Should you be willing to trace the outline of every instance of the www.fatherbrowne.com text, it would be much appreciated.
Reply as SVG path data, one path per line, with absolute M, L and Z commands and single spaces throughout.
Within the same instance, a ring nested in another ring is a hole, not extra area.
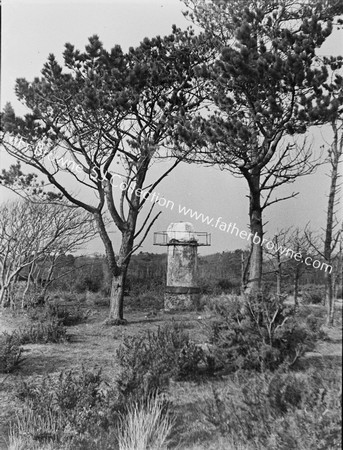
M 304 263 L 305 265 L 331 273 L 333 268 L 324 262 L 314 259 L 310 256 L 305 256 L 300 252 L 296 252 L 290 248 L 278 244 L 265 238 L 261 239 L 258 235 L 244 230 L 240 230 L 235 223 L 229 222 L 225 222 L 221 216 L 215 218 L 178 204 L 178 213 L 193 220 L 199 221 L 203 224 L 207 225 L 226 233 L 233 235 L 249 242 L 253 242 L 256 245 L 261 245 L 271 252 L 294 259 L 295 261 Z M 151 192 L 143 189 L 136 189 L 136 195 L 160 206 L 173 211 L 175 210 L 175 202 L 168 200 L 155 191 Z M 83 172 L 83 167 L 77 165 L 74 161 L 64 158 L 52 158 L 49 154 L 49 159 L 63 170 L 63 168 L 69 171 Z M 111 172 L 111 182 L 112 186 L 123 191 L 129 191 L 134 189 L 124 181 L 124 176 L 119 173 Z M 97 180 L 97 172 L 94 170 L 90 175 L 92 179 Z

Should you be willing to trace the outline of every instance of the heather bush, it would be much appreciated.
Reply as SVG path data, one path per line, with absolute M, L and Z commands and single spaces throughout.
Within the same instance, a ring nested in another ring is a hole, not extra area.
M 21 345 L 27 344 L 46 343 L 55 343 L 64 342 L 68 340 L 65 327 L 56 321 L 50 322 L 40 322 L 23 327 L 18 329 L 14 333 L 18 340 Z
M 3 333 L 0 339 L 0 373 L 11 373 L 20 366 L 23 361 L 22 352 L 22 348 L 20 347 L 20 343 L 16 334 Z
M 83 367 L 80 375 L 72 371 L 66 372 L 61 372 L 57 378 L 46 376 L 39 380 L 22 382 L 17 391 L 17 397 L 22 401 L 22 406 L 17 412 L 17 416 L 13 425 L 14 435 L 20 438 L 25 437 L 32 443 L 54 444 L 56 448 L 87 449 L 112 449 L 115 444 L 113 431 L 123 409 L 118 406 L 115 400 L 115 396 L 110 389 L 106 392 L 100 370 L 87 371 Z
M 12 425 L 11 442 L 13 449 L 28 450 L 48 448 L 52 450 L 114 450 L 143 449 L 160 450 L 164 449 L 173 424 L 173 420 L 168 409 L 168 404 L 163 398 L 152 396 L 134 403 L 119 404 L 115 391 L 102 379 L 101 370 L 86 371 L 83 367 L 80 374 L 71 371 L 67 372 L 61 372 L 57 378 L 46 376 L 39 380 L 22 382 L 18 389 L 16 394 L 21 403 Z
M 315 371 L 303 374 L 297 374 L 289 372 L 278 371 L 273 373 L 253 374 L 240 373 L 235 379 L 234 383 L 228 383 L 224 389 L 218 390 L 213 387 L 211 395 L 198 411 L 205 423 L 209 424 L 229 439 L 242 445 L 251 445 L 257 449 L 272 450 L 276 449 L 287 450 L 313 450 L 341 449 L 341 398 L 339 393 L 341 380 L 339 376 L 333 372 L 324 376 Z
M 317 285 L 313 285 L 309 284 L 310 285 L 306 285 L 302 286 L 302 303 L 306 305 L 313 304 L 324 304 L 325 300 L 325 290 L 324 286 Z
M 213 355 L 218 367 L 224 367 L 232 371 L 240 369 L 255 370 L 274 370 L 284 363 L 291 365 L 295 363 L 305 352 L 314 348 L 317 334 L 310 329 L 306 322 L 296 318 L 295 309 L 284 305 L 281 298 L 261 296 L 242 299 L 234 296 L 227 296 L 218 299 L 210 304 L 209 308 L 213 316 L 210 320 L 205 322 L 205 326 L 208 336 L 209 343 L 213 345 Z
M 171 378 L 178 379 L 185 379 L 196 375 L 199 370 L 199 365 L 203 358 L 202 350 L 191 341 L 188 334 L 177 324 L 163 326 L 155 332 L 150 332 L 140 335 L 125 337 L 123 343 L 117 352 L 117 356 L 121 369 L 120 375 L 117 379 L 117 386 L 122 397 L 126 399 L 137 400 L 144 399 L 152 394 L 164 391 L 168 385 Z
M 44 307 L 40 308 L 30 308 L 27 313 L 31 321 L 46 322 L 46 321 L 53 322 L 58 322 L 62 326 L 70 326 L 79 324 L 85 322 L 88 318 L 91 311 L 88 309 L 83 308 L 80 304 L 60 304 L 57 302 L 53 303 L 47 303 Z
M 240 283 L 237 283 L 237 281 L 232 281 L 225 279 L 217 279 L 212 277 L 210 278 L 201 278 L 199 281 L 199 285 L 200 291 L 202 295 L 218 295 L 222 294 L 233 293 L 238 294 L 240 291 Z
M 305 322 L 311 332 L 315 335 L 317 340 L 324 340 L 328 339 L 328 335 L 327 334 L 322 328 L 324 324 L 324 322 L 323 318 L 319 317 L 312 313 L 311 313 L 305 317 Z
M 67 306 L 65 305 L 52 304 L 48 306 L 49 310 L 49 315 L 57 320 L 61 325 L 68 326 L 76 325 L 85 322 L 88 318 L 90 314 L 90 309 L 86 310 L 78 305 Z

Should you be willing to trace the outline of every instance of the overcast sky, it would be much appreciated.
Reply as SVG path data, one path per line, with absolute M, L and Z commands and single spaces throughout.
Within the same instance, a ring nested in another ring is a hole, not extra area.
M 170 34 L 173 23 L 184 29 L 189 24 L 181 13 L 186 7 L 178 0 L 109 0 L 100 2 L 95 0 L 40 0 L 2 0 L 3 6 L 1 80 L 1 108 L 7 101 L 11 102 L 17 113 L 23 114 L 25 110 L 15 97 L 14 90 L 15 78 L 22 77 L 31 80 L 38 75 L 50 52 L 54 54 L 60 62 L 65 42 L 71 42 L 76 48 L 83 49 L 89 36 L 98 34 L 107 50 L 119 43 L 125 51 L 129 46 L 135 46 L 146 36 Z M 235 223 L 240 230 L 248 230 L 248 192 L 245 180 L 235 178 L 229 173 L 215 169 L 181 164 L 155 191 L 175 204 L 173 210 L 161 207 L 163 212 L 152 231 L 164 231 L 170 222 L 188 221 L 178 210 L 179 205 L 186 206 L 216 219 L 220 217 L 227 223 Z M 302 178 L 292 185 L 282 189 L 279 195 L 297 191 L 301 192 L 298 197 L 275 205 L 265 211 L 266 236 L 272 238 L 276 229 L 293 225 L 303 227 L 310 221 L 312 229 L 319 229 L 325 225 L 326 195 L 329 185 L 329 179 L 324 175 L 329 171 L 329 167 L 321 167 L 315 174 Z M 193 220 L 195 230 L 212 232 L 212 247 L 201 249 L 201 254 L 246 247 L 247 243 L 239 238 Z M 327 54 L 337 54 L 343 46 L 342 31 L 329 39 L 321 52 Z M 325 140 L 331 139 L 327 129 L 315 129 L 308 138 L 317 152 Z M 148 236 L 142 251 L 162 251 L 163 249 L 152 246 L 153 238 L 152 233 Z M 104 253 L 101 241 L 97 239 L 86 251 Z M 0 155 L 0 167 L 7 167 L 12 162 L 2 149 Z M 4 201 L 14 196 L 8 191 L 0 186 L 0 199 Z M 119 236 L 112 235 L 116 247 Z

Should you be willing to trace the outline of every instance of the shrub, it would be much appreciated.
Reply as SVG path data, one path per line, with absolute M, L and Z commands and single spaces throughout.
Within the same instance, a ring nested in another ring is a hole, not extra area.
M 209 336 L 209 341 L 214 347 L 214 357 L 219 367 L 226 367 L 233 371 L 238 369 L 257 370 L 274 370 L 283 363 L 294 364 L 299 357 L 305 352 L 314 348 L 316 336 L 308 327 L 305 322 L 298 321 L 295 316 L 295 309 L 285 306 L 281 298 L 270 298 L 261 295 L 244 299 L 232 296 L 223 297 L 212 303 L 210 307 L 215 317 L 204 323 Z
M 167 325 L 153 333 L 147 332 L 143 335 L 130 336 L 124 338 L 124 342 L 118 350 L 117 355 L 121 369 L 120 375 L 117 379 L 117 385 L 122 398 L 135 400 L 144 399 L 152 394 L 161 392 L 168 386 L 170 378 L 183 379 L 196 375 L 199 369 L 199 364 L 203 358 L 202 351 L 189 339 L 189 335 L 177 324 Z
M 66 326 L 70 326 L 85 322 L 88 318 L 91 311 L 80 307 L 80 305 L 67 306 L 65 305 L 52 304 L 48 306 L 49 310 L 48 314 L 52 317 L 56 319 L 60 324 Z
M 302 303 L 307 305 L 310 304 L 323 304 L 325 301 L 325 289 L 323 286 L 313 285 L 306 285 L 302 287 Z
M 98 278 L 94 278 L 94 276 L 86 276 L 86 277 L 76 283 L 74 287 L 77 293 L 83 293 L 87 291 L 93 292 L 97 292 L 101 289 L 102 285 L 102 279 Z
M 212 389 L 212 394 L 200 411 L 200 415 L 223 435 L 235 441 L 246 445 L 253 444 L 255 448 L 269 450 L 280 449 L 285 450 L 336 449 L 341 448 L 341 435 L 340 431 L 341 421 L 341 402 L 338 394 L 341 380 L 333 372 L 328 380 L 312 371 L 303 375 L 287 372 L 277 372 L 251 375 L 241 374 L 236 380 L 236 386 L 232 384 L 221 390 Z M 237 383 L 239 388 L 237 393 Z
M 11 373 L 20 366 L 23 361 L 22 352 L 18 338 L 15 333 L 9 334 L 4 332 L 0 340 L 0 373 Z
M 90 310 L 86 310 L 78 305 L 70 305 L 60 304 L 56 303 L 48 303 L 44 308 L 30 308 L 28 311 L 28 315 L 30 319 L 34 321 L 45 322 L 47 321 L 52 322 L 57 322 L 61 325 L 65 326 L 69 326 L 74 325 L 85 322 L 89 316 L 91 311 Z
M 40 322 L 19 329 L 14 332 L 17 338 L 19 343 L 23 345 L 25 344 L 48 343 L 55 343 L 64 342 L 68 339 L 66 334 L 66 330 L 64 326 L 60 325 L 56 320 L 52 322 L 48 322 L 46 323 Z
M 219 295 L 225 293 L 225 294 L 229 293 L 233 293 L 238 294 L 241 288 L 239 283 L 227 279 L 205 278 L 201 278 L 199 281 L 199 285 L 201 294 L 206 295 Z
M 323 327 L 324 322 L 322 318 L 318 317 L 312 313 L 307 316 L 306 315 L 305 321 L 307 326 L 311 332 L 315 335 L 317 340 L 323 340 L 328 338 L 327 334 L 322 330 L 322 325 Z
M 28 438 L 31 442 L 50 443 L 61 445 L 68 445 L 73 449 L 101 449 L 113 448 L 113 436 L 111 448 L 104 444 L 106 440 L 105 435 L 111 436 L 109 428 L 111 423 L 114 428 L 117 419 L 122 411 L 119 407 L 116 411 L 116 405 L 111 396 L 111 391 L 106 394 L 103 388 L 101 370 L 86 371 L 83 367 L 81 373 L 77 374 L 72 371 L 60 373 L 56 379 L 47 376 L 37 381 L 22 382 L 17 391 L 17 397 L 23 402 L 23 406 L 18 410 L 16 419 L 13 426 L 15 436 Z
M 106 306 L 106 307 L 110 306 L 110 299 L 108 298 L 101 298 L 99 297 L 94 299 L 94 305 L 99 306 Z

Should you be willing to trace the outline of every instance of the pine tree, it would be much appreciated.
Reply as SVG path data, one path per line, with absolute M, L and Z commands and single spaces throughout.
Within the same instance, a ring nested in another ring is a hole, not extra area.
M 179 127 L 180 142 L 188 144 L 197 141 L 199 149 L 191 160 L 216 164 L 247 180 L 249 190 L 249 218 L 251 234 L 255 237 L 251 244 L 248 291 L 261 290 L 263 249 L 259 242 L 263 241 L 263 212 L 268 206 L 298 194 L 294 193 L 284 198 L 275 197 L 275 190 L 282 184 L 292 182 L 299 176 L 311 173 L 316 165 L 311 149 L 305 144 L 299 148 L 291 137 L 306 133 L 310 126 L 325 122 L 323 112 L 330 107 L 328 84 L 331 69 L 339 67 L 342 60 L 333 58 L 320 61 L 315 52 L 332 32 L 334 18 L 343 12 L 343 5 L 338 2 L 295 2 L 288 0 L 273 2 L 268 0 L 247 2 L 240 0 L 213 0 L 209 3 L 198 0 L 189 0 L 185 2 L 190 8 L 189 17 L 204 29 L 208 36 L 207 55 L 211 46 L 215 50 L 216 56 L 200 67 L 197 73 L 199 80 L 206 83 L 206 91 L 209 105 L 208 112 Z

